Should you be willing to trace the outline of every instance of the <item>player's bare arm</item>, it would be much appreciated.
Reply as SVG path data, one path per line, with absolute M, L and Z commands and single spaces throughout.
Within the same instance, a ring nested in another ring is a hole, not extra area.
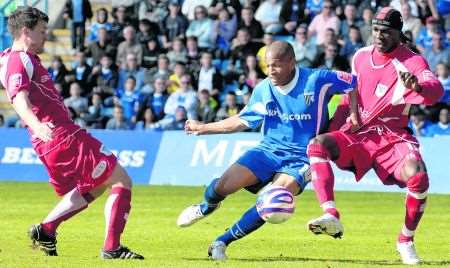
M 348 119 L 347 117 L 347 121 L 351 124 L 351 131 L 355 131 L 360 128 L 360 126 L 358 118 L 358 108 L 357 95 L 357 91 L 355 88 L 354 90 L 348 93 L 349 94 L 350 106 L 350 113 Z
M 15 110 L 23 121 L 29 126 L 35 136 L 44 142 L 52 141 L 52 132 L 53 124 L 50 122 L 40 122 L 36 116 L 33 112 L 31 108 L 32 107 L 28 97 L 28 93 L 24 91 L 20 91 L 13 100 L 13 106 Z
M 244 124 L 237 114 L 233 116 L 220 121 L 206 124 L 199 122 L 195 120 L 187 120 L 185 124 L 185 131 L 187 134 L 200 135 L 211 134 L 230 133 L 242 131 L 248 128 L 248 126 Z

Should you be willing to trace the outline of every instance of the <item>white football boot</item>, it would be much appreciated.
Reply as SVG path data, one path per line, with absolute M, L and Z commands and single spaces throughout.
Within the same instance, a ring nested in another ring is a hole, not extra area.
M 177 225 L 180 227 L 187 227 L 195 223 L 205 217 L 205 216 L 201 211 L 200 203 L 195 205 L 192 205 L 183 210 L 179 216 L 177 220 Z
M 227 247 L 224 242 L 220 241 L 215 241 L 209 246 L 208 251 L 208 256 L 213 260 L 219 261 L 223 261 L 227 259 L 226 253 L 225 252 Z
M 397 250 L 399 253 L 403 264 L 410 265 L 416 265 L 420 263 L 420 259 L 416 252 L 416 250 L 413 241 L 408 241 L 410 242 L 397 242 L 397 247 L 396 245 Z
M 320 217 L 309 221 L 307 225 L 308 229 L 315 234 L 326 234 L 331 236 L 335 238 L 341 238 L 343 234 L 344 230 L 344 228 L 340 221 L 334 216 L 328 213 L 325 213 Z

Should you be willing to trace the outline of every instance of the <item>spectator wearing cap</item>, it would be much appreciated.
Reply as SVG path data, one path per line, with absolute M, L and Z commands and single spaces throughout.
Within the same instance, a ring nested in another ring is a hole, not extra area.
M 444 47 L 444 42 L 443 44 L 442 36 L 438 33 L 433 33 L 432 36 L 432 43 L 431 47 L 427 48 L 425 48 L 423 55 L 427 61 L 429 65 L 431 70 L 434 72 L 436 71 L 436 67 L 438 63 L 442 63 L 447 65 L 450 64 L 450 51 L 448 47 Z
M 71 31 L 71 35 L 72 47 L 74 49 L 78 48 L 80 50 L 84 49 L 85 29 L 85 23 L 88 19 L 90 20 L 93 16 L 91 5 L 89 0 L 67 0 L 64 7 L 63 13 L 65 19 L 70 19 L 72 23 Z
M 159 25 L 147 19 L 141 19 L 139 22 L 139 30 L 136 36 L 137 41 L 143 45 L 145 45 L 146 44 L 148 40 L 153 39 L 157 40 L 159 35 L 161 35 L 161 33 Z
M 208 50 L 209 49 L 213 49 L 215 45 L 215 40 L 212 34 L 213 22 L 207 15 L 207 10 L 205 6 L 201 5 L 195 8 L 195 19 L 191 21 L 186 32 L 186 36 L 195 36 L 197 39 L 199 48 Z
M 184 0 L 182 5 L 181 12 L 187 17 L 189 21 L 191 21 L 195 20 L 196 14 L 195 15 L 197 6 L 203 6 L 206 10 L 211 6 L 212 0 Z M 207 13 L 205 10 L 205 17 Z
M 335 15 L 334 11 L 334 7 L 332 1 L 328 0 L 324 0 L 322 10 L 319 14 L 314 17 L 310 24 L 308 28 L 308 35 L 311 37 L 315 36 L 315 43 L 318 45 L 322 45 L 325 40 L 325 35 L 328 28 L 333 29 L 338 34 L 340 27 L 340 22 L 339 18 Z
M 427 134 L 430 136 L 437 136 L 450 135 L 450 131 L 449 120 L 450 122 L 449 112 L 448 108 L 444 108 L 440 110 L 439 115 L 439 120 L 437 123 L 430 125 L 427 129 Z
M 308 39 L 307 32 L 307 25 L 301 25 L 296 29 L 295 36 L 295 40 L 291 43 L 293 47 L 297 64 L 301 65 L 303 67 L 311 67 L 312 63 L 315 58 L 317 53 L 317 49 L 315 44 Z
M 108 11 L 104 8 L 99 8 L 96 12 L 96 22 L 92 23 L 90 27 L 90 33 L 88 37 L 88 41 L 90 42 L 94 42 L 98 40 L 98 31 L 101 27 L 102 28 L 106 29 L 106 31 L 111 31 L 112 27 L 112 25 L 108 20 Z
M 279 33 L 283 30 L 283 26 L 280 23 L 279 19 L 281 11 L 282 6 L 281 1 L 275 0 L 264 0 L 257 9 L 255 13 L 255 19 L 261 23 L 266 32 L 274 33 Z
M 412 34 L 415 41 L 422 27 L 422 24 L 419 18 L 412 14 L 411 5 L 408 1 L 407 3 L 402 4 L 400 9 L 401 13 L 403 20 L 403 27 L 402 29 L 404 32 L 409 30 Z
M 279 20 L 283 27 L 285 33 L 294 33 L 298 25 L 310 22 L 305 14 L 305 1 L 299 0 L 287 0 L 283 1 L 280 13 Z
M 163 19 L 161 23 L 162 37 L 162 41 L 164 48 L 168 48 L 172 46 L 171 42 L 176 38 L 185 38 L 185 33 L 188 27 L 189 23 L 187 19 L 180 11 L 180 6 L 177 0 L 170 0 L 169 3 L 169 14 Z
M 261 23 L 254 18 L 254 12 L 252 8 L 250 7 L 243 7 L 241 11 L 241 17 L 237 27 L 237 29 L 243 29 L 245 28 L 250 34 L 252 41 L 256 41 L 262 38 L 264 33 Z
M 107 54 L 115 59 L 117 51 L 115 46 L 110 42 L 109 34 L 106 28 L 99 28 L 97 31 L 97 40 L 90 43 L 87 48 L 86 51 L 86 55 L 91 58 L 92 64 L 93 66 L 97 65 L 102 57 Z
M 434 33 L 438 33 L 443 38 L 445 38 L 445 34 L 440 28 L 439 23 L 436 19 L 432 17 L 428 17 L 426 20 L 426 27 L 423 27 L 419 33 L 416 40 L 416 44 L 418 49 L 421 53 L 424 53 L 426 48 L 431 48 L 432 46 L 432 37 Z M 444 43 L 444 47 L 446 47 L 447 43 Z

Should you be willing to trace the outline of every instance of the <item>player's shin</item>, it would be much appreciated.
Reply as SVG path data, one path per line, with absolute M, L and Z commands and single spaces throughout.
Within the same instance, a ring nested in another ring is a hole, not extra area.
M 424 172 L 420 172 L 410 177 L 407 183 L 408 191 L 406 197 L 405 203 L 406 209 L 405 220 L 404 225 L 398 239 L 399 242 L 407 242 L 413 240 L 415 231 L 424 212 L 426 204 L 427 196 L 427 191 L 429 186 L 428 175 Z
M 310 160 L 312 175 L 312 183 L 314 187 L 317 199 L 318 199 L 324 212 L 328 213 L 339 219 L 339 213 L 335 207 L 334 196 L 334 176 L 329 160 L 329 154 L 327 150 L 324 145 L 318 144 L 313 143 L 308 145 L 307 153 Z
M 242 238 L 261 227 L 265 222 L 259 215 L 257 211 L 256 206 L 253 206 L 244 214 L 238 222 L 237 222 L 223 234 L 216 239 L 216 241 L 221 241 L 226 244 L 224 245 L 228 245 L 232 242 Z
M 61 223 L 66 220 L 70 218 L 83 210 L 88 207 L 88 204 L 94 200 L 94 197 L 88 193 L 82 195 L 76 188 L 64 195 L 60 202 L 56 206 L 48 215 L 42 222 L 42 227 L 46 234 L 51 236 L 55 236 L 56 230 Z
M 217 182 L 220 179 L 216 178 L 209 184 L 205 191 L 204 196 L 204 201 L 200 204 L 200 208 L 203 215 L 207 215 L 213 212 L 219 205 L 221 201 L 225 199 L 226 198 L 218 194 L 215 190 L 215 186 Z
M 128 216 L 131 208 L 131 190 L 121 187 L 113 187 L 107 200 L 105 206 L 106 236 L 103 249 L 106 251 L 112 251 L 117 249 L 120 245 L 120 237 L 125 227 Z

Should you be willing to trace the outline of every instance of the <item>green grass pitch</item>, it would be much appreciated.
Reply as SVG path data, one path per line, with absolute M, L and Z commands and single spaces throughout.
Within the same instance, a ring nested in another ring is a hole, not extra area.
M 30 183 L 0 182 L 0 267 L 222 267 L 335 267 L 402 266 L 395 250 L 395 240 L 403 221 L 404 213 L 404 194 L 397 193 L 337 192 L 337 199 L 346 231 L 342 240 L 324 236 L 314 236 L 305 229 L 305 222 L 321 213 L 312 191 L 306 191 L 297 200 L 296 212 L 292 219 L 281 225 L 266 225 L 251 235 L 230 245 L 227 252 L 230 259 L 225 262 L 210 261 L 207 257 L 207 247 L 215 238 L 240 217 L 247 208 L 254 204 L 255 196 L 243 191 L 229 197 L 217 212 L 195 225 L 185 229 L 178 228 L 175 223 L 179 212 L 185 207 L 201 200 L 203 187 L 145 186 L 134 187 L 132 211 L 123 238 L 123 243 L 146 257 L 145 261 L 102 261 L 98 256 L 103 241 L 104 227 L 103 208 L 105 197 L 100 198 L 90 208 L 63 224 L 59 227 L 58 244 L 59 257 L 44 257 L 41 252 L 31 249 L 26 232 L 30 224 L 39 222 L 57 202 L 50 186 L 44 183 Z M 450 195 L 430 195 L 427 209 L 416 236 L 416 247 L 426 266 L 450 266 Z

